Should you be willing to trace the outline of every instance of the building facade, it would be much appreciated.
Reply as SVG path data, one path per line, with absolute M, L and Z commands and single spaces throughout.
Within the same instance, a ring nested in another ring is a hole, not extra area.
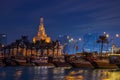
M 34 44 L 36 41 L 44 40 L 49 43 L 51 40 L 51 38 L 47 36 L 46 32 L 45 31 L 43 20 L 43 18 L 40 18 L 40 23 L 39 28 L 37 34 L 33 39 Z
M 0 45 L 1 47 L 5 47 L 7 44 L 7 35 L 5 34 L 0 34 Z
M 43 18 L 40 18 L 40 23 L 38 31 L 36 36 L 33 37 L 33 42 L 36 43 L 36 41 L 40 41 L 43 40 L 47 43 L 51 43 L 52 42 L 50 37 L 48 37 L 45 31 L 44 22 L 43 23 Z M 58 48 L 56 45 L 54 48 L 55 50 L 54 51 L 50 49 L 48 51 L 47 49 L 43 51 L 44 56 L 45 55 L 51 55 L 58 56 L 63 54 L 63 47 L 60 43 Z M 42 54 L 40 49 L 39 51 L 38 49 L 38 55 L 41 55 Z M 48 54 L 48 53 L 49 53 L 50 54 Z

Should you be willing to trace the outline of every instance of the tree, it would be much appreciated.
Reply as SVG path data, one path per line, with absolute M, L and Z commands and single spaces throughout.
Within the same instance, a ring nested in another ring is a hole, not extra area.
M 57 57 L 58 55 L 60 45 L 58 40 L 55 41 L 57 50 Z
M 40 40 L 40 43 L 41 55 L 44 56 L 44 52 L 46 45 L 45 47 L 46 43 L 45 40 Z
M 15 41 L 15 46 L 17 50 L 16 54 L 17 53 L 18 55 L 18 51 L 19 45 L 21 41 L 21 39 L 19 39 Z
M 53 57 L 55 55 L 55 53 L 54 55 L 56 43 L 57 42 L 53 41 L 51 43 L 51 48 L 53 52 Z
M 49 54 L 49 49 L 51 49 L 51 48 L 50 44 L 52 43 L 46 43 L 46 47 L 45 47 L 47 51 L 47 57 Z
M 14 49 L 16 46 L 15 42 L 12 42 L 10 45 L 12 50 L 11 51 L 10 55 L 14 55 Z
M 28 36 L 21 36 L 21 48 L 25 49 L 24 48 L 26 49 L 26 56 L 27 58 L 27 53 L 28 49 L 31 49 L 31 44 L 28 39 Z
M 38 52 L 39 49 L 41 52 L 41 56 L 45 55 L 44 54 L 44 49 L 46 48 L 46 44 L 45 40 L 39 40 L 41 41 L 36 41 L 35 44 L 36 51 Z
M 6 47 L 7 51 L 7 54 L 10 56 L 11 45 L 7 45 Z
M 39 48 L 40 50 L 40 41 L 36 41 L 34 44 L 34 46 L 36 50 L 36 56 L 38 53 Z
M 103 49 L 103 47 L 105 43 L 108 44 L 109 42 L 106 36 L 104 35 L 100 35 L 98 41 L 97 39 L 97 43 L 101 43 L 100 53 L 102 53 Z

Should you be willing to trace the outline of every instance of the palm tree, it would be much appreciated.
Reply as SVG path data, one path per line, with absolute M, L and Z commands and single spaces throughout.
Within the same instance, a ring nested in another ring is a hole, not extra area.
M 46 43 L 45 47 L 47 51 L 47 57 L 49 54 L 49 49 L 51 49 L 50 43 Z
M 35 47 L 34 43 L 30 42 L 32 43 L 29 43 L 29 48 L 31 51 L 31 55 L 33 55 L 32 51 L 36 48 Z
M 12 42 L 10 45 L 12 50 L 11 51 L 10 55 L 14 55 L 14 54 L 15 42 Z
M 15 41 L 15 47 L 17 48 L 17 52 L 16 52 L 18 55 L 18 51 L 19 45 L 21 41 L 20 39 L 19 39 Z
M 40 45 L 41 53 L 42 57 L 44 55 L 44 51 L 46 47 L 46 43 L 45 40 L 40 40 Z
M 6 47 L 2 47 L 1 50 L 3 54 L 4 57 L 6 53 Z
M 97 39 L 97 43 L 101 43 L 100 53 L 102 53 L 103 49 L 103 47 L 105 43 L 108 44 L 109 42 L 106 36 L 104 35 L 101 36 L 100 34 L 98 41 Z
M 27 45 L 31 52 L 32 55 L 32 51 L 34 46 L 32 42 L 31 42 Z
M 7 45 L 6 48 L 8 51 L 8 55 L 10 56 L 11 45 Z
M 31 49 L 31 47 L 30 43 L 28 39 L 28 36 L 22 36 L 21 39 L 22 47 L 26 49 L 26 56 L 27 58 L 27 53 L 28 49 Z
M 38 53 L 38 51 L 40 48 L 40 41 L 37 41 L 33 44 L 36 50 L 36 53 Z
M 57 42 L 53 41 L 51 43 L 51 48 L 53 52 L 53 57 L 55 55 L 55 53 L 54 55 L 56 43 Z
M 59 41 L 58 40 L 54 41 L 56 42 L 57 54 L 58 57 L 59 46 L 60 48 Z

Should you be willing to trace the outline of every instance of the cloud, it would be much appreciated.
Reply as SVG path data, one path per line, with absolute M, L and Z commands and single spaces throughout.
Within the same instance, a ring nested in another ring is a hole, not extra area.
M 23 5 L 23 1 L 19 0 L 1 0 L 0 3 L 0 13 L 2 16 L 6 16 L 12 13 L 15 9 L 17 7 L 21 6 L 22 3 Z
M 0 27 L 4 28 L 2 27 L 8 28 L 8 26 L 13 30 L 8 32 L 12 34 L 16 32 L 19 34 L 21 33 L 28 34 L 26 31 L 31 32 L 32 32 L 33 29 L 33 34 L 35 34 L 39 24 L 39 18 L 41 17 L 45 18 L 45 25 L 46 29 L 50 35 L 55 35 L 54 33 L 58 34 L 61 33 L 71 33 L 69 34 L 84 33 L 98 31 L 102 31 L 106 30 L 113 31 L 117 31 L 119 30 L 120 22 L 119 24 L 120 18 L 120 0 L 34 0 L 26 0 L 22 1 L 18 0 L 3 0 L 5 1 L 0 1 L 0 12 L 1 10 L 0 17 Z M 28 25 L 30 30 L 26 29 L 23 28 L 27 27 L 28 28 Z M 17 28 L 20 30 L 15 30 Z M 4 31 L 6 32 L 5 28 Z M 33 27 L 31 27 L 32 24 Z M 34 30 L 33 28 L 34 26 Z M 113 28 L 114 26 L 114 30 Z

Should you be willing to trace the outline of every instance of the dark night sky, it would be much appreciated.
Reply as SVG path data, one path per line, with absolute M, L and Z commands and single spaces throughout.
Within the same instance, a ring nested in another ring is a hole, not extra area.
M 103 32 L 105 31 L 109 33 L 119 33 L 120 31 L 120 0 L 1 0 L 0 3 L 0 33 L 4 33 L 8 34 L 8 42 L 11 42 L 15 40 L 16 39 L 20 38 L 21 35 L 28 35 L 30 39 L 35 35 L 37 34 L 37 32 L 39 24 L 40 20 L 39 22 L 40 17 L 43 17 L 44 19 L 44 24 L 46 29 L 46 33 L 51 37 L 54 39 L 60 34 L 65 35 L 65 34 L 70 35 L 77 37 L 78 37 L 86 33 L 93 32 Z

